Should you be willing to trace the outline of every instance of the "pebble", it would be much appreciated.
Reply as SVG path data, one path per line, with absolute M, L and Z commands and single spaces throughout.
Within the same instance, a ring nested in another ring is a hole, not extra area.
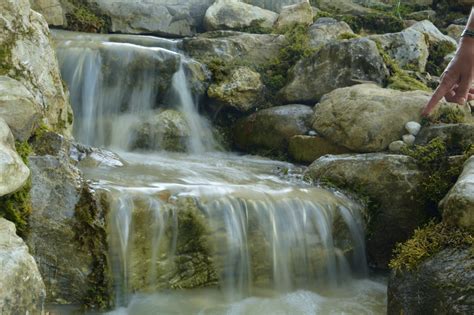
M 419 132 L 421 128 L 421 126 L 418 122 L 412 121 L 408 122 L 407 122 L 405 126 L 406 129 L 411 135 L 416 136 Z
M 415 136 L 411 134 L 407 134 L 402 137 L 404 143 L 408 145 L 408 146 L 412 146 L 414 144 L 415 140 Z
M 400 152 L 401 149 L 406 145 L 403 141 L 399 140 L 392 142 L 389 146 L 389 150 L 392 152 Z
M 309 136 L 317 136 L 317 132 L 313 130 L 310 130 L 308 133 Z

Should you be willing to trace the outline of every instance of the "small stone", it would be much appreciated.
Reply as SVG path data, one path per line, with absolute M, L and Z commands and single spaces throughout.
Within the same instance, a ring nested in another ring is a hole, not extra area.
M 403 141 L 406 145 L 411 146 L 414 144 L 415 140 L 415 136 L 411 134 L 408 134 L 403 136 Z
M 408 122 L 407 122 L 405 126 L 406 129 L 411 135 L 416 136 L 419 132 L 421 128 L 421 126 L 418 122 L 412 121 Z
M 405 145 L 404 141 L 398 140 L 393 142 L 389 144 L 389 150 L 392 152 L 400 152 L 401 150 Z
M 317 132 L 313 130 L 310 130 L 308 133 L 309 136 L 317 136 Z

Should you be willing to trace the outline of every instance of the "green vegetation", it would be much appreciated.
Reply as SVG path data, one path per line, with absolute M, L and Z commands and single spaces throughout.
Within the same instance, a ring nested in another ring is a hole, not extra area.
M 389 262 L 389 267 L 396 271 L 410 271 L 414 270 L 425 260 L 446 248 L 456 248 L 469 247 L 474 248 L 474 237 L 470 234 L 442 223 L 436 224 L 433 220 L 423 227 L 415 230 L 413 237 L 404 243 L 397 244 L 394 253 L 394 258 Z
M 406 71 L 401 68 L 395 60 L 393 60 L 383 48 L 379 41 L 375 41 L 379 52 L 382 57 L 385 64 L 390 72 L 390 76 L 387 83 L 387 87 L 394 89 L 405 91 L 415 90 L 432 91 L 425 84 L 410 76 Z
M 433 75 L 439 76 L 443 73 L 444 69 L 442 66 L 445 56 L 455 51 L 456 49 L 455 45 L 451 43 L 447 42 L 440 42 L 436 43 L 430 44 L 429 52 L 429 56 L 426 67 L 427 72 Z
M 96 33 L 105 33 L 108 31 L 110 23 L 108 19 L 104 16 L 95 12 L 99 12 L 98 8 L 87 2 L 79 0 L 71 1 L 74 8 L 71 13 L 66 14 L 68 25 L 69 30 L 85 32 Z
M 412 157 L 416 160 L 420 168 L 425 174 L 425 180 L 421 183 L 420 190 L 420 198 L 425 204 L 428 212 L 432 215 L 439 216 L 437 207 L 439 203 L 444 197 L 455 183 L 462 171 L 463 162 L 467 159 L 467 155 L 462 159 L 454 163 L 449 160 L 450 153 L 444 140 L 440 138 L 435 138 L 425 145 L 420 145 L 412 147 L 406 147 L 402 149 L 402 153 Z
M 263 19 L 259 19 L 261 20 L 253 20 L 249 26 L 243 27 L 237 31 L 255 34 L 267 34 L 272 33 L 272 28 L 267 27 L 263 27 L 262 24 L 265 20 Z
M 15 224 L 18 234 L 23 237 L 27 235 L 28 225 L 28 219 L 32 209 L 31 206 L 30 194 L 31 184 L 31 178 L 29 178 L 23 187 L 19 190 L 11 194 L 0 197 L 0 216 L 4 217 Z M 20 142 L 16 141 L 16 149 L 25 164 L 28 165 L 28 156 L 31 154 L 32 150 L 28 142 Z
M 466 116 L 464 112 L 460 107 L 456 106 L 442 106 L 429 117 L 422 121 L 423 125 L 431 124 L 435 124 L 444 123 L 448 124 L 463 123 L 466 121 Z
M 343 33 L 338 36 L 338 39 L 341 40 L 348 40 L 358 38 L 359 38 L 362 36 L 352 33 L 345 32 L 347 33 Z

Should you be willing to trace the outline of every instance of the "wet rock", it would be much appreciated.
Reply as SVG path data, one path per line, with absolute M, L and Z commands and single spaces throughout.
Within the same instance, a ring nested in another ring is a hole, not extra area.
M 443 221 L 466 230 L 472 233 L 474 232 L 474 156 L 473 156 L 467 160 L 464 166 L 464 170 L 453 187 L 440 203 L 440 207 L 442 211 Z
M 388 310 L 387 314 L 391 315 L 406 314 L 472 314 L 474 311 L 474 291 L 472 285 L 474 281 L 474 259 L 469 248 L 464 248 L 454 249 L 448 248 L 434 255 L 423 262 L 414 271 L 392 272 L 390 277 L 388 291 Z
M 412 70 L 415 69 L 420 72 L 424 72 L 428 58 L 429 53 L 424 34 L 414 29 L 410 28 L 401 32 L 370 36 L 369 38 L 380 43 L 381 47 L 403 68 Z
M 315 48 L 319 48 L 323 46 L 327 43 L 334 40 L 338 39 L 342 34 L 354 34 L 352 30 L 349 25 L 345 22 L 341 21 L 337 21 L 336 19 L 324 17 L 325 18 L 319 18 L 315 23 L 310 26 L 309 31 L 310 45 Z
M 206 12 L 204 19 L 204 23 L 205 29 L 209 31 L 216 30 L 241 30 L 250 27 L 254 27 L 271 28 L 279 16 L 274 12 L 267 10 L 235 0 L 217 0 Z
M 0 47 L 2 47 L 2 60 L 0 60 L 0 75 L 5 75 L 13 77 L 24 85 L 32 95 L 37 105 L 41 107 L 45 124 L 66 135 L 70 135 L 73 115 L 69 102 L 60 77 L 57 59 L 50 41 L 47 23 L 41 15 L 31 10 L 28 0 L 5 0 L 0 3 L 0 18 L 1 22 L 0 35 Z
M 282 7 L 280 14 L 278 18 L 275 23 L 274 27 L 277 29 L 283 30 L 294 25 L 301 25 L 308 26 L 313 23 L 313 15 L 312 8 L 308 0 L 305 0 L 300 3 L 286 6 Z
M 43 15 L 48 24 L 52 26 L 66 26 L 65 10 L 63 8 L 60 0 L 30 0 L 31 5 L 32 9 Z
M 213 2 L 213 0 L 175 0 L 171 4 L 169 0 L 158 0 L 148 1 L 144 0 L 132 1 L 127 1 L 93 0 L 98 6 L 104 15 L 110 18 L 111 22 L 111 32 L 134 34 L 154 34 L 164 36 L 189 36 L 194 34 L 202 28 L 203 19 L 206 11 Z
M 131 147 L 134 149 L 141 149 L 162 150 L 183 152 L 186 151 L 190 135 L 190 130 L 187 122 L 183 114 L 175 110 L 168 109 L 163 111 L 152 117 L 146 119 L 135 127 L 133 131 Z
M 46 286 L 47 302 L 58 304 L 72 304 L 89 305 L 93 307 L 107 307 L 110 295 L 109 288 L 107 283 L 106 238 L 104 223 L 104 214 L 99 206 L 99 202 L 77 168 L 70 164 L 69 160 L 61 156 L 43 155 L 45 156 L 30 156 L 29 161 L 32 177 L 32 187 L 30 192 L 32 209 L 29 224 L 29 231 L 26 241 L 36 261 Z
M 386 268 L 392 255 L 392 251 L 396 243 L 407 240 L 412 234 L 415 228 L 426 222 L 427 216 L 418 195 L 418 186 L 423 180 L 423 174 L 418 168 L 415 160 L 407 156 L 401 155 L 393 155 L 378 153 L 371 154 L 337 155 L 327 155 L 320 158 L 311 164 L 305 175 L 316 181 L 320 180 L 329 182 L 337 187 L 358 193 L 370 198 L 374 205 L 368 211 L 367 250 L 370 264 L 379 268 Z
M 41 107 L 36 103 L 31 93 L 25 88 L 23 84 L 7 76 L 0 76 L 0 117 L 2 117 L 9 126 L 16 140 L 23 141 L 27 141 L 40 123 L 42 115 Z
M 421 129 L 421 124 L 417 122 L 413 121 L 412 121 L 405 123 L 405 129 L 412 135 L 417 136 L 419 132 Z
M 15 146 L 14 138 L 8 126 L 4 120 L 0 117 L 0 196 L 2 196 L 16 191 L 22 187 L 26 182 L 30 174 L 28 167 L 24 163 L 16 151 Z
M 0 217 L 0 264 L 2 271 L 0 274 L 0 313 L 5 314 L 42 314 L 45 297 L 45 287 L 37 266 L 35 261 L 28 251 L 28 248 L 22 239 L 16 235 L 15 224 Z
M 207 93 L 210 98 L 225 106 L 230 107 L 242 112 L 248 111 L 256 107 L 261 99 L 264 86 L 261 80 L 259 73 L 253 71 L 249 68 L 245 67 L 238 67 L 240 68 L 233 69 L 228 78 L 221 82 L 213 84 L 209 87 Z
M 337 154 L 350 153 L 347 149 L 333 144 L 328 141 L 320 136 L 314 135 L 315 136 L 297 135 L 290 138 L 289 143 L 288 151 L 290 156 L 294 161 L 302 163 L 311 163 L 320 157 L 329 154 Z
M 183 46 L 185 51 L 192 57 L 202 61 L 208 60 L 216 57 L 227 61 L 238 60 L 244 60 L 249 63 L 255 65 L 265 64 L 278 56 L 279 51 L 285 43 L 285 39 L 283 35 L 267 34 L 253 34 L 225 31 L 207 33 L 193 38 L 187 38 L 183 40 Z
M 289 140 L 296 135 L 305 135 L 309 130 L 310 121 L 313 111 L 311 107 L 303 105 L 287 105 L 285 106 L 279 106 L 261 110 L 247 117 L 241 119 L 233 126 L 233 137 L 236 147 L 242 150 L 254 152 L 260 150 L 274 152 L 286 152 L 288 147 Z
M 442 124 L 429 126 L 422 128 L 420 132 L 417 136 L 415 143 L 421 145 L 429 143 L 433 139 L 438 137 L 444 140 L 446 144 L 447 148 L 450 152 L 457 153 L 461 154 L 468 146 L 474 143 L 474 124 L 461 123 L 463 124 Z
M 391 142 L 398 140 L 405 134 L 404 126 L 406 122 L 420 120 L 420 112 L 430 97 L 428 93 L 420 91 L 403 92 L 396 90 L 381 88 L 374 84 L 363 84 L 351 87 L 338 89 L 324 96 L 321 101 L 315 108 L 313 128 L 323 136 L 334 143 L 358 152 L 373 152 L 385 150 Z
M 397 141 L 393 141 L 389 146 L 389 151 L 392 152 L 397 153 L 401 151 L 404 146 L 405 148 L 406 143 L 404 141 L 398 140 Z
M 372 81 L 380 84 L 388 77 L 388 72 L 374 42 L 364 38 L 337 42 L 329 43 L 309 57 L 301 60 L 290 70 L 289 75 L 292 79 L 279 93 L 284 102 L 289 103 L 296 102 L 309 103 L 313 103 L 317 101 L 325 94 L 330 92 L 335 89 L 356 84 L 361 82 Z

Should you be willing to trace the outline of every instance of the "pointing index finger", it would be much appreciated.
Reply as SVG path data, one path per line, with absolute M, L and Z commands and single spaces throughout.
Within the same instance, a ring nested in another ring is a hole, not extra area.
M 429 115 L 429 114 L 437 104 L 451 89 L 451 87 L 446 80 L 442 80 L 442 81 L 438 87 L 435 91 L 423 110 L 422 115 L 424 116 Z

